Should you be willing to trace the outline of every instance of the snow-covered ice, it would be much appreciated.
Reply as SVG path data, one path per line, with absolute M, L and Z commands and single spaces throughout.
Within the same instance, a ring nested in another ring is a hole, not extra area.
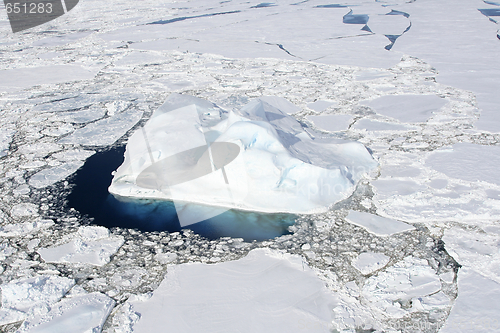
M 31 278 L 16 280 L 0 285 L 2 296 L 2 306 L 0 309 L 0 326 L 25 319 L 31 313 L 43 313 L 45 308 L 60 300 L 69 290 L 75 284 L 74 280 L 63 277 L 55 276 L 39 276 Z
M 120 247 L 124 241 L 122 237 L 110 235 L 109 230 L 103 227 L 88 226 L 86 227 L 80 227 L 77 233 L 67 236 L 72 240 L 64 244 L 58 246 L 47 248 L 40 248 L 37 251 L 45 262 L 78 263 L 90 264 L 100 266 L 109 262 L 110 258 Z
M 132 301 L 133 310 L 141 317 L 133 328 L 133 332 L 144 332 L 161 331 L 165 326 L 175 331 L 190 332 L 211 332 L 228 331 L 251 332 L 259 331 L 274 332 L 280 331 L 299 332 L 307 328 L 307 332 L 329 332 L 332 327 L 331 319 L 333 314 L 331 310 L 338 302 L 336 295 L 328 289 L 309 267 L 303 265 L 301 258 L 273 251 L 261 249 L 252 251 L 245 257 L 239 260 L 213 265 L 200 264 L 196 263 L 170 267 L 164 280 L 147 301 Z
M 3 331 L 52 329 L 76 318 L 93 318 L 80 328 L 110 333 L 129 331 L 140 318 L 133 308 L 159 297 L 155 290 L 172 271 L 185 272 L 189 266 L 215 270 L 243 259 L 252 248 L 274 248 L 298 260 L 292 274 L 321 285 L 320 279 L 337 302 L 329 308 L 329 321 L 303 321 L 296 331 L 335 329 L 339 331 L 424 332 L 441 332 L 495 332 L 498 315 L 500 185 L 496 168 L 500 138 L 500 83 L 498 1 L 354 1 L 343 3 L 282 1 L 271 4 L 207 0 L 202 2 L 104 1 L 86 0 L 56 20 L 16 35 L 11 32 L 7 19 L 0 20 L 0 224 L 0 285 L 9 291 L 8 285 L 48 276 L 64 278 L 77 283 L 69 292 L 46 289 L 55 296 L 43 304 L 27 310 L 2 307 Z M 259 98 L 294 119 L 313 140 L 334 139 L 356 141 L 368 148 L 380 167 L 357 183 L 352 194 L 321 214 L 299 216 L 289 235 L 250 244 L 236 239 L 207 240 L 191 233 L 143 232 L 117 228 L 93 236 L 80 234 L 80 228 L 92 219 L 62 206 L 71 187 L 71 175 L 91 154 L 127 144 L 131 133 L 140 128 L 173 92 L 210 101 L 229 113 L 237 114 L 244 106 Z M 369 214 L 355 221 L 377 220 L 375 233 L 351 223 L 355 213 Z M 54 262 L 45 262 L 37 250 L 58 249 L 64 248 Z M 393 221 L 405 221 L 415 226 L 403 232 L 388 232 Z M 379 261 L 374 254 L 388 256 L 366 276 L 357 267 Z M 27 288 L 44 295 L 43 285 L 26 281 Z M 283 298 L 270 294 L 276 307 L 291 294 L 283 287 Z M 122 245 L 103 246 L 114 237 L 123 237 Z M 260 268 L 271 260 L 264 255 L 253 265 Z M 285 282 L 287 276 L 276 272 L 275 278 Z M 87 251 L 102 250 L 101 257 Z M 239 274 L 231 282 L 247 277 Z M 181 288 L 176 295 L 190 292 Z
M 415 229 L 414 227 L 406 223 L 392 219 L 375 215 L 370 213 L 354 211 L 350 211 L 346 218 L 349 222 L 364 228 L 369 232 L 381 236 L 386 236 Z
M 390 261 L 390 257 L 387 256 L 382 253 L 364 252 L 359 255 L 354 261 L 353 259 L 352 265 L 357 269 L 364 275 L 368 275 L 381 268 L 385 266 Z
M 103 326 L 108 316 L 111 312 L 116 302 L 106 295 L 99 293 L 88 293 L 90 294 L 79 295 L 64 299 L 57 303 L 50 306 L 50 310 L 46 313 L 36 316 L 31 317 L 24 321 L 17 332 L 74 332 L 101 332 Z

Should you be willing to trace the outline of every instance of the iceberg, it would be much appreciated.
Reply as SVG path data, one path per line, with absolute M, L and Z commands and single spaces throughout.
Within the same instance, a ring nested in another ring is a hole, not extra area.
M 330 137 L 316 137 L 308 132 L 291 116 L 284 99 L 278 98 L 255 99 L 239 110 L 226 112 L 210 102 L 191 96 L 172 94 L 152 116 L 146 124 L 131 135 L 126 146 L 124 162 L 115 172 L 108 191 L 119 200 L 142 199 L 169 200 L 174 202 L 181 226 L 185 226 L 216 216 L 229 209 L 270 213 L 310 214 L 325 212 L 333 204 L 351 195 L 358 181 L 379 165 L 361 143 Z M 203 205 L 205 209 L 190 209 L 188 203 Z

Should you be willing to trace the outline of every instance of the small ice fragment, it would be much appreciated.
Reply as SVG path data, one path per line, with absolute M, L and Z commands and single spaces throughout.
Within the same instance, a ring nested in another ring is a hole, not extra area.
M 318 116 L 307 116 L 307 119 L 312 121 L 315 125 L 317 127 L 324 130 L 329 131 L 338 131 L 347 130 L 349 126 L 353 119 L 352 115 L 320 115 Z
M 353 260 L 352 265 L 357 269 L 364 275 L 367 275 L 385 266 L 389 261 L 391 259 L 382 253 L 365 252 L 360 254 L 357 258 Z

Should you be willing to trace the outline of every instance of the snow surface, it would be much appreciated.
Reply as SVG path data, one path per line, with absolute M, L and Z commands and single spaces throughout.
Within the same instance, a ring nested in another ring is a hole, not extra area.
M 414 227 L 406 223 L 392 219 L 387 218 L 379 216 L 364 212 L 350 211 L 346 218 L 350 222 L 361 227 L 365 228 L 367 231 L 380 236 L 386 236 L 415 229 Z
M 228 331 L 251 332 L 259 331 L 274 332 L 278 331 L 299 332 L 307 327 L 309 332 L 329 332 L 332 327 L 331 320 L 333 314 L 331 310 L 338 302 L 336 295 L 327 289 L 322 281 L 308 267 L 303 265 L 301 258 L 262 249 L 253 251 L 240 260 L 214 265 L 206 265 L 196 263 L 170 267 L 164 280 L 148 300 L 131 302 L 134 312 L 140 315 L 140 319 L 133 327 L 133 332 L 160 332 L 165 326 L 175 331 L 190 332 L 211 332 Z
M 114 254 L 122 245 L 124 241 L 123 237 L 115 236 L 111 236 L 108 229 L 103 227 L 88 226 L 86 227 L 80 227 L 75 235 L 68 235 L 68 238 L 74 238 L 69 242 L 58 246 L 47 248 L 39 248 L 37 251 L 41 256 L 43 260 L 47 262 L 70 263 L 82 263 L 102 266 L 110 261 L 110 256 Z
M 57 303 L 52 305 L 47 313 L 29 318 L 23 322 L 21 326 L 17 332 L 52 332 L 101 332 L 103 326 L 105 321 L 115 305 L 115 301 L 109 297 L 100 293 L 89 293 L 91 294 L 79 295 L 64 299 Z
M 450 331 L 497 331 L 498 260 L 500 207 L 500 187 L 495 166 L 500 130 L 500 83 L 498 1 L 357 1 L 334 3 L 283 1 L 271 5 L 219 1 L 160 3 L 150 0 L 109 2 L 86 0 L 58 19 L 19 34 L 12 34 L 6 17 L 0 21 L 0 158 L 0 278 L 2 286 L 36 276 L 59 275 L 79 282 L 70 292 L 101 292 L 122 303 L 101 328 L 106 332 L 128 332 L 139 318 L 125 299 L 147 297 L 163 280 L 168 264 L 174 266 L 188 262 L 227 262 L 243 258 L 252 247 L 275 248 L 301 256 L 338 297 L 330 327 L 349 332 L 374 329 L 383 332 L 411 331 L 424 332 Z M 35 250 L 61 246 L 79 238 L 74 233 L 89 220 L 68 209 L 61 214 L 58 191 L 69 191 L 65 173 L 87 157 L 72 157 L 70 152 L 103 149 L 126 143 L 128 132 L 152 114 L 171 92 L 200 97 L 236 113 L 245 104 L 264 95 L 290 101 L 297 107 L 286 110 L 315 138 L 326 136 L 361 142 L 370 149 L 380 165 L 380 173 L 361 181 L 353 195 L 325 213 L 300 218 L 287 235 L 254 244 L 228 239 L 208 241 L 189 233 L 138 233 L 132 230 L 113 229 L 112 233 L 127 240 L 102 267 L 79 263 L 45 263 Z M 345 221 L 349 211 L 361 211 L 415 224 L 417 229 L 380 237 Z M 391 257 L 388 264 L 366 277 L 352 265 L 355 259 L 370 251 Z M 325 133 L 326 121 L 310 123 L 309 117 L 352 116 L 351 126 L 334 133 Z M 9 309 L 9 324 L 0 330 L 16 331 L 26 312 Z M 429 281 L 430 288 L 417 294 L 410 273 Z M 363 299 L 363 290 L 378 281 L 377 298 Z M 41 316 L 50 309 L 44 306 L 28 311 Z M 41 171 L 40 188 L 30 181 Z M 427 99 L 429 103 L 405 105 Z M 395 285 L 396 276 L 404 283 Z M 442 282 L 440 291 L 435 276 Z
M 382 253 L 365 252 L 360 254 L 354 261 L 353 259 L 352 265 L 357 269 L 364 275 L 368 275 L 381 268 L 385 266 L 390 261 L 390 257 L 387 256 Z

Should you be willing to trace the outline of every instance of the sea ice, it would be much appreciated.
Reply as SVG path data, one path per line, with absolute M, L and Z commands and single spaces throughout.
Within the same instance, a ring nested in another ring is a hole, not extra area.
M 59 140 L 59 143 L 68 144 L 75 144 L 89 146 L 108 146 L 112 144 L 121 137 L 139 121 L 142 116 L 142 112 L 133 109 L 129 109 L 109 118 L 106 118 L 89 124 L 82 128 L 75 131 L 71 134 Z
M 0 236 L 7 237 L 13 237 L 18 236 L 25 235 L 29 233 L 33 233 L 43 228 L 46 228 L 51 226 L 55 223 L 51 220 L 40 219 L 42 220 L 37 220 L 33 222 L 27 222 L 14 224 L 8 224 L 0 227 Z
M 101 332 L 104 323 L 115 305 L 115 301 L 106 295 L 99 293 L 88 293 L 90 294 L 79 295 L 64 299 L 57 303 L 50 306 L 50 312 L 27 318 L 22 324 L 17 332 L 21 333 L 25 332 L 38 333 L 44 332 L 49 333 L 80 332 Z
M 38 172 L 29 179 L 28 183 L 32 186 L 36 188 L 43 188 L 54 184 L 59 181 L 64 179 L 79 169 L 85 163 L 82 161 L 71 161 L 55 167 L 44 169 Z
M 322 115 L 316 116 L 308 116 L 307 119 L 312 121 L 315 125 L 317 127 L 324 130 L 329 131 L 338 131 L 347 130 L 349 126 L 353 119 L 352 115 Z
M 436 151 L 430 154 L 425 163 L 434 169 L 450 177 L 471 181 L 483 181 L 498 185 L 500 185 L 500 174 L 498 166 L 500 165 L 500 147 L 496 146 L 482 145 L 467 143 L 457 143 L 449 149 L 444 149 Z
M 354 224 L 364 228 L 368 231 L 376 235 L 381 236 L 388 236 L 393 234 L 416 229 L 414 227 L 406 223 L 388 218 L 383 217 L 364 212 L 350 211 L 347 217 L 346 216 L 347 221 Z
M 101 266 L 109 262 L 110 258 L 122 245 L 124 241 L 123 237 L 119 236 L 110 236 L 109 230 L 103 227 L 90 226 L 81 227 L 75 234 L 71 235 L 73 239 L 69 242 L 61 245 L 49 248 L 41 248 L 37 250 L 44 261 L 48 262 L 71 263 L 83 263 Z
M 379 114 L 394 118 L 402 122 L 407 122 L 411 123 L 418 122 L 425 122 L 437 111 L 446 104 L 446 100 L 435 95 L 388 95 L 377 99 L 363 102 L 362 104 L 369 106 L 375 110 Z
M 360 254 L 357 258 L 352 261 L 352 265 L 357 269 L 364 275 L 368 275 L 381 268 L 385 266 L 391 259 L 382 253 L 365 252 Z
M 131 302 L 134 310 L 141 317 L 133 328 L 133 332 L 160 332 L 166 327 L 173 331 L 184 332 L 218 332 L 222 331 L 241 332 L 299 332 L 307 329 L 307 332 L 331 332 L 333 315 L 332 310 L 338 303 L 338 297 L 326 288 L 324 283 L 299 257 L 267 249 L 252 250 L 246 257 L 238 260 L 211 265 L 197 263 L 169 266 L 166 277 L 149 300 Z
M 168 199 L 231 208 L 264 212 L 313 213 L 326 211 L 329 206 L 351 194 L 358 181 L 378 165 L 365 147 L 360 143 L 331 138 L 312 139 L 295 119 L 287 115 L 293 109 L 288 102 L 275 98 L 264 98 L 273 104 L 256 99 L 238 111 L 227 114 L 211 103 L 192 97 L 173 94 L 153 115 L 143 128 L 135 132 L 128 141 L 124 162 L 115 173 L 109 191 L 117 197 Z M 201 221 L 196 217 L 186 215 L 188 219 Z M 211 148 L 207 154 L 207 142 Z M 215 211 L 212 216 L 220 214 Z
M 95 76 L 98 70 L 85 68 L 77 65 L 53 65 L 49 66 L 42 66 L 31 68 L 19 68 L 3 70 L 0 70 L 0 90 L 11 90 L 14 88 L 20 89 L 42 84 L 58 83 L 72 81 L 91 79 Z
M 484 277 L 471 269 L 461 269 L 458 274 L 458 296 L 447 320 L 439 332 L 442 333 L 459 333 L 472 332 L 483 333 L 498 332 L 500 329 L 500 284 Z
M 435 294 L 441 290 L 441 283 L 439 277 L 436 273 L 428 264 L 426 260 L 411 257 L 407 257 L 383 271 L 367 279 L 362 289 L 362 296 L 373 310 L 389 318 L 401 318 L 413 311 L 419 311 L 419 308 L 408 308 L 412 303 L 414 299 L 418 299 Z M 445 307 L 450 305 L 450 300 L 446 297 L 444 298 L 426 299 L 424 302 Z M 438 301 L 442 303 L 437 304 Z
M 56 276 L 37 276 L 32 278 L 15 280 L 5 284 L 0 285 L 2 296 L 2 306 L 0 312 L 0 326 L 15 321 L 23 320 L 27 316 L 26 312 L 31 311 L 39 306 L 43 307 L 54 303 L 60 300 L 71 288 L 75 283 L 73 279 Z

